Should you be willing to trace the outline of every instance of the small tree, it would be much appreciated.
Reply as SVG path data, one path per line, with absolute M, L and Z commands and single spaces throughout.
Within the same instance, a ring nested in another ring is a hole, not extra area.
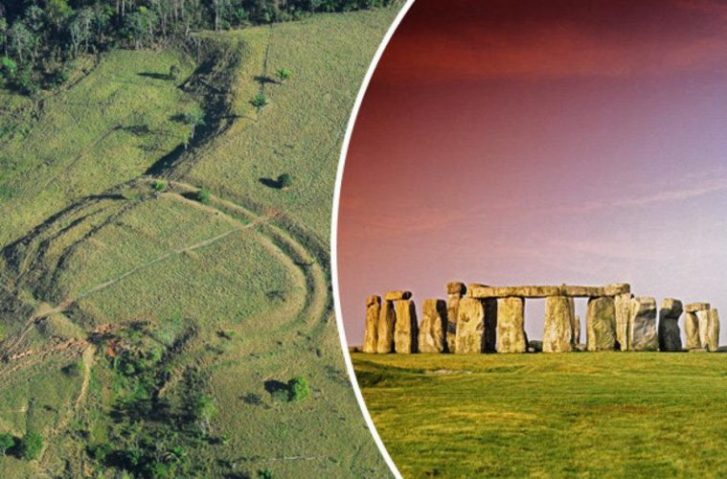
M 197 191 L 195 195 L 195 199 L 199 202 L 203 204 L 209 204 L 211 195 L 211 193 L 208 188 L 203 187 Z
M 304 399 L 309 396 L 310 392 L 309 386 L 305 378 L 301 377 L 297 377 L 292 379 L 288 382 L 289 398 L 290 401 L 299 401 Z
M 15 446 L 15 439 L 11 434 L 7 433 L 0 433 L 0 457 L 5 456 L 7 451 Z
M 168 75 L 169 79 L 176 82 L 179 78 L 181 73 L 181 71 L 178 65 L 174 64 L 170 66 Z
M 268 104 L 268 100 L 265 94 L 261 92 L 256 95 L 251 101 L 251 103 L 254 107 L 259 109 L 267 105 Z
M 292 178 L 289 174 L 285 173 L 280 175 L 279 175 L 277 179 L 277 183 L 281 189 L 288 189 L 292 184 Z
M 43 447 L 43 439 L 41 435 L 33 432 L 28 432 L 21 440 L 19 446 L 21 457 L 27 460 L 32 460 L 38 457 Z
M 276 75 L 281 83 L 283 83 L 289 79 L 290 79 L 292 73 L 289 69 L 285 68 L 281 68 L 276 71 Z
M 166 181 L 157 179 L 153 181 L 151 185 L 153 190 L 157 191 L 158 192 L 162 192 L 167 188 L 167 184 Z

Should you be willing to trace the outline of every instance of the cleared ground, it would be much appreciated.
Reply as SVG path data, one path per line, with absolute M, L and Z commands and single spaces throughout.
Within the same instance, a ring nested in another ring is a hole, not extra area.
M 11 116 L 0 120 L 0 242 L 2 249 L 0 271 L 0 430 L 21 438 L 27 431 L 43 435 L 45 446 L 39 459 L 27 461 L 12 454 L 0 460 L 0 477 L 114 477 L 125 469 L 140 477 L 385 477 L 389 474 L 365 426 L 344 369 L 332 307 L 328 246 L 331 201 L 339 149 L 353 101 L 375 49 L 400 6 L 372 11 L 314 16 L 307 20 L 231 32 L 199 34 L 199 49 L 186 52 L 122 51 L 82 62 L 67 87 L 35 104 L 4 93 Z M 310 386 L 310 397 L 298 402 L 281 401 L 280 390 L 293 377 L 304 377 Z M 292 175 L 292 186 L 281 190 L 274 181 L 282 172 Z M 250 102 L 257 93 L 264 93 L 270 103 L 258 110 Z M 276 69 L 289 68 L 293 77 L 282 83 L 274 80 Z M 166 76 L 172 63 L 183 67 L 177 82 Z
M 490 477 L 716 477 L 727 476 L 727 354 L 673 353 L 593 353 L 459 356 L 455 355 L 368 355 L 352 354 L 357 376 L 370 413 L 385 444 L 405 478 L 433 477 L 452 478 Z

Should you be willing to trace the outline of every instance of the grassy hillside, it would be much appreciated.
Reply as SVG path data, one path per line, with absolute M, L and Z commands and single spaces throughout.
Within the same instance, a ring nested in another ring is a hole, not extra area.
M 389 475 L 364 424 L 344 370 L 332 308 L 328 246 L 331 201 L 338 152 L 355 95 L 375 49 L 398 10 L 394 7 L 363 12 L 314 16 L 303 21 L 229 32 L 203 33 L 187 52 L 119 51 L 87 63 L 66 89 L 35 104 L 4 93 L 13 118 L 3 117 L 0 140 L 0 209 L 2 256 L 0 268 L 0 434 L 9 433 L 18 441 L 30 431 L 45 438 L 37 459 L 23 459 L 19 446 L 0 459 L 1 477 L 114 477 L 123 470 L 137 477 L 385 477 Z M 292 175 L 291 187 L 282 190 L 273 182 L 282 172 Z M 301 377 L 309 385 L 307 397 L 287 383 Z M 285 83 L 274 80 L 275 70 L 287 67 L 293 74 Z M 179 65 L 183 72 L 177 82 L 166 77 L 171 65 Z M 258 109 L 250 101 L 261 92 L 269 101 Z
M 486 477 L 724 477 L 727 473 L 727 409 L 723 406 L 727 389 L 727 356 L 718 354 L 612 353 L 556 354 L 466 356 L 446 355 L 374 355 L 354 354 L 354 363 L 361 388 L 380 435 L 403 475 L 408 478 L 433 477 L 451 478 Z

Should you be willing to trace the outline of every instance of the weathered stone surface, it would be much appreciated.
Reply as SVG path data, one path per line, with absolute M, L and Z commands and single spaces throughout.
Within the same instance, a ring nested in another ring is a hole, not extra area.
M 614 296 L 622 294 L 631 294 L 631 286 L 627 283 L 612 283 L 614 284 L 609 284 L 604 287 L 604 296 Z
M 410 299 L 412 294 L 408 291 L 400 290 L 396 290 L 394 291 L 390 291 L 384 294 L 384 301 L 393 301 L 405 299 Z
M 418 350 L 417 344 L 418 338 L 418 324 L 414 302 L 409 299 L 402 299 L 393 302 L 395 311 L 396 318 L 394 332 L 395 352 L 403 354 L 416 353 Z
M 699 302 L 695 303 L 690 303 L 685 305 L 684 307 L 684 311 L 687 312 L 696 312 L 702 310 L 707 310 L 711 307 L 709 303 L 702 302 Z
M 618 294 L 630 293 L 630 285 L 623 283 L 609 285 L 602 287 L 565 285 L 555 286 L 516 286 L 494 287 L 473 283 L 468 286 L 469 296 L 477 298 L 496 298 L 511 297 L 536 298 L 545 298 L 551 296 L 586 297 L 614 296 Z
M 422 320 L 419 329 L 419 337 L 418 342 L 419 352 L 424 353 L 442 353 L 447 351 L 447 342 L 446 338 L 447 330 L 447 306 L 444 300 L 430 299 L 426 299 L 423 305 L 422 314 Z
M 677 352 L 682 350 L 682 344 L 680 330 L 678 322 L 683 310 L 682 302 L 676 299 L 670 298 L 665 298 L 662 301 L 659 313 L 659 323 L 658 327 L 659 349 L 663 351 Z
M 496 351 L 499 353 L 521 353 L 526 352 L 527 344 L 525 337 L 524 324 L 524 299 L 516 297 L 509 297 L 497 299 Z
M 614 295 L 614 301 L 616 324 L 616 339 L 618 343 L 618 349 L 622 351 L 627 351 L 631 349 L 630 329 L 631 331 L 630 323 L 632 316 L 632 304 L 633 295 L 629 293 Z
M 706 337 L 706 347 L 708 351 L 713 352 L 718 351 L 719 347 L 719 339 L 720 329 L 719 314 L 717 309 L 710 309 L 708 315 L 709 313 L 709 319 Z
M 698 334 L 700 346 L 701 349 L 707 349 L 707 340 L 709 325 L 710 318 L 709 317 L 710 313 L 710 309 L 702 309 L 695 312 L 697 318 L 698 326 Z
M 485 348 L 485 340 L 484 336 L 485 328 L 485 307 L 482 301 L 474 298 L 466 297 L 462 297 L 459 303 L 457 319 L 455 349 L 455 354 L 471 354 L 484 352 Z
M 366 303 L 366 310 L 365 327 L 364 342 L 362 346 L 363 353 L 375 353 L 377 348 L 378 338 L 378 324 L 381 308 L 381 296 L 372 295 L 367 298 Z
M 377 342 L 376 352 L 381 354 L 394 352 L 394 330 L 396 319 L 393 302 L 391 301 L 383 301 L 381 305 L 378 327 Z
M 701 344 L 699 336 L 699 320 L 696 311 L 686 311 L 684 317 L 684 329 L 686 340 L 686 348 L 689 350 L 696 350 L 701 349 Z
M 581 328 L 580 317 L 576 316 L 575 311 L 575 301 L 573 297 L 569 297 L 570 314 L 571 324 L 571 332 L 572 336 L 571 340 L 571 344 L 574 345 L 578 344 L 580 341 L 580 332 Z
M 558 352 L 568 352 L 572 350 L 573 342 L 573 323 L 571 302 L 569 298 L 564 296 L 551 296 L 546 299 L 542 350 L 547 353 Z
M 456 281 L 451 282 L 447 283 L 447 295 L 452 294 L 462 296 L 466 293 L 467 289 L 464 283 Z
M 588 302 L 586 325 L 587 333 L 587 349 L 590 351 L 603 351 L 614 350 L 616 341 L 615 320 L 615 308 L 613 296 L 591 298 Z
M 638 351 L 654 351 L 658 350 L 658 340 L 656 318 L 656 300 L 652 297 L 636 297 L 631 300 L 631 318 L 629 322 L 629 331 L 630 345 L 629 350 Z

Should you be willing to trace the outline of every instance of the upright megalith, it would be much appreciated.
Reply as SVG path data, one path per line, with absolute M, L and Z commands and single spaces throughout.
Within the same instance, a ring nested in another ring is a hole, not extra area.
M 462 297 L 459 303 L 456 329 L 455 348 L 455 354 L 472 354 L 485 352 L 485 305 L 481 300 L 469 297 Z
M 716 308 L 708 310 L 708 323 L 706 337 L 706 349 L 711 352 L 716 352 L 719 347 L 719 341 L 720 327 L 718 310 Z
M 428 299 L 423 303 L 422 320 L 419 328 L 418 345 L 420 353 L 440 353 L 447 352 L 447 305 L 445 301 L 436 299 Z
M 394 331 L 396 319 L 393 302 L 392 301 L 384 300 L 381 305 L 378 326 L 377 344 L 376 351 L 377 353 L 382 354 L 394 352 Z
M 395 352 L 404 354 L 415 353 L 418 351 L 417 343 L 418 339 L 418 324 L 414 302 L 410 299 L 401 299 L 393 302 L 396 318 L 394 332 Z
M 496 350 L 499 353 L 522 353 L 527 351 L 527 342 L 525 337 L 524 322 L 524 302 L 523 298 L 515 297 L 497 298 Z
M 658 338 L 660 351 L 674 352 L 678 352 L 682 350 L 682 344 L 680 330 L 678 321 L 683 311 L 683 306 L 681 301 L 673 298 L 665 298 L 662 301 L 659 313 Z
M 706 328 L 708 321 L 708 311 L 711 306 L 707 303 L 690 303 L 685 306 L 685 316 L 684 327 L 686 339 L 686 347 L 689 351 L 702 349 L 706 346 L 702 341 L 706 335 Z M 703 322 L 703 332 L 704 336 L 700 336 L 700 322 Z
M 632 317 L 633 295 L 629 293 L 623 293 L 614 296 L 614 300 L 616 327 L 616 339 L 618 343 L 618 349 L 622 351 L 627 351 L 631 349 L 631 338 L 630 334 L 631 330 L 631 326 L 630 322 Z
M 574 346 L 580 343 L 580 336 L 581 326 L 580 317 L 575 314 L 575 301 L 573 297 L 568 298 L 570 310 L 571 334 L 571 344 Z
M 546 298 L 545 308 L 544 329 L 542 351 L 546 353 L 571 352 L 573 344 L 574 310 L 571 299 L 565 296 L 551 296 Z
M 378 338 L 378 323 L 381 310 L 381 296 L 373 295 L 366 298 L 366 312 L 365 327 L 364 342 L 362 347 L 363 353 L 375 353 L 377 348 Z
M 614 350 L 616 342 L 616 327 L 614 298 L 611 296 L 604 296 L 600 297 L 593 297 L 589 299 L 588 303 L 586 323 L 587 329 L 587 347 L 588 351 L 607 351 Z
M 454 354 L 456 346 L 456 327 L 458 315 L 459 304 L 461 299 L 466 292 L 466 287 L 464 283 L 455 281 L 447 283 L 447 347 L 449 352 Z
M 629 322 L 629 332 L 628 336 L 630 343 L 628 349 L 635 351 L 654 351 L 658 350 L 658 342 L 656 318 L 656 300 L 652 297 L 636 297 L 631 300 L 631 314 Z

